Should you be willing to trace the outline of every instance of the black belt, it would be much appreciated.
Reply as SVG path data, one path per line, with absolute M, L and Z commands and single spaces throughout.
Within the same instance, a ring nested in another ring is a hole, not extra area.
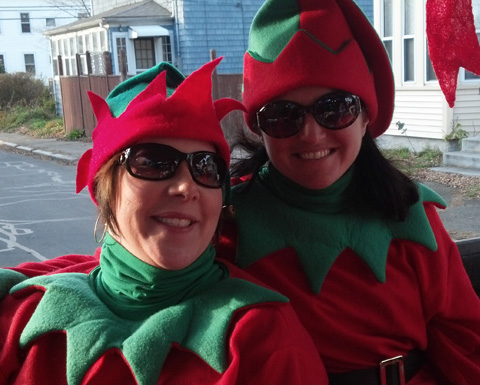
M 406 357 L 400 356 L 391 358 L 380 362 L 378 366 L 370 368 L 357 370 L 343 373 L 331 373 L 328 375 L 329 379 L 329 385 L 404 385 L 418 372 L 425 362 L 423 353 L 420 349 L 415 349 L 408 353 Z

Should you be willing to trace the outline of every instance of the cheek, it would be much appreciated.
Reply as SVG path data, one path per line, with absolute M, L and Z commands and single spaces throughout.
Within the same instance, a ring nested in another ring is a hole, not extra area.
M 290 152 L 288 150 L 290 145 L 290 138 L 278 139 L 264 136 L 264 140 L 263 141 L 269 158 L 275 165 L 280 164 L 287 158 L 286 154 Z
M 120 229 L 123 227 L 128 226 L 130 222 L 135 216 L 139 214 L 142 208 L 147 206 L 149 201 L 148 194 L 144 193 L 149 189 L 139 188 L 133 183 L 128 183 L 123 176 L 118 184 L 117 197 L 117 202 L 115 210 L 116 216 Z
M 211 222 L 218 222 L 218 221 L 222 207 L 222 201 L 223 193 L 221 189 L 210 190 L 212 191 L 208 195 L 208 191 L 203 201 L 203 205 L 205 214 Z

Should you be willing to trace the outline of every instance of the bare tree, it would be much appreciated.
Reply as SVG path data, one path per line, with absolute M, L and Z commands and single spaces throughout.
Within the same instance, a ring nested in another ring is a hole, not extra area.
M 91 7 L 90 0 L 60 0 L 62 1 L 54 0 L 46 0 L 47 3 L 59 9 L 73 17 L 78 18 L 87 17 L 91 17 Z

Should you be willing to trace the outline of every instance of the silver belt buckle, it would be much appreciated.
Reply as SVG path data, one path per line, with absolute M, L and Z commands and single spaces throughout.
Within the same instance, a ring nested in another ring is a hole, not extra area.
M 386 369 L 388 366 L 397 365 L 398 369 L 398 379 L 399 385 L 406 385 L 405 379 L 404 362 L 404 357 L 402 355 L 394 357 L 381 361 L 379 365 L 380 375 L 380 385 L 388 385 L 386 377 Z

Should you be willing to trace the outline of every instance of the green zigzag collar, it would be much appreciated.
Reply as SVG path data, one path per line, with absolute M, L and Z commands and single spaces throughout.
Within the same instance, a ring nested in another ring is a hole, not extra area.
M 323 190 L 307 190 L 289 181 L 278 173 L 273 167 L 263 169 L 258 180 L 245 192 L 239 192 L 240 185 L 232 189 L 232 202 L 235 208 L 235 217 L 239 236 L 236 262 L 241 268 L 245 268 L 267 255 L 284 248 L 293 247 L 296 251 L 314 293 L 318 293 L 329 270 L 339 254 L 347 248 L 352 249 L 370 268 L 380 282 L 386 282 L 386 261 L 390 244 L 393 239 L 406 239 L 420 244 L 435 252 L 437 246 L 436 241 L 424 209 L 423 202 L 433 202 L 445 207 L 443 199 L 434 191 L 423 185 L 419 185 L 420 200 L 411 207 L 408 218 L 403 222 L 385 222 L 379 218 L 362 216 L 348 209 L 341 199 L 342 193 L 350 182 L 352 170 L 333 185 Z
M 223 372 L 226 368 L 226 339 L 229 324 L 234 311 L 249 305 L 267 302 L 289 302 L 286 298 L 275 292 L 263 288 L 241 279 L 227 278 L 202 293 L 182 303 L 161 310 L 146 319 L 140 321 L 126 320 L 117 316 L 104 305 L 91 289 L 87 275 L 79 273 L 66 273 L 49 276 L 39 276 L 20 283 L 11 290 L 12 294 L 28 287 L 44 287 L 45 293 L 21 335 L 20 342 L 22 347 L 42 335 L 52 331 L 65 330 L 67 338 L 67 380 L 70 385 L 79 385 L 87 371 L 104 352 L 111 348 L 119 348 L 131 367 L 139 385 L 152 385 L 157 384 L 161 368 L 173 342 L 196 353 L 218 372 Z

